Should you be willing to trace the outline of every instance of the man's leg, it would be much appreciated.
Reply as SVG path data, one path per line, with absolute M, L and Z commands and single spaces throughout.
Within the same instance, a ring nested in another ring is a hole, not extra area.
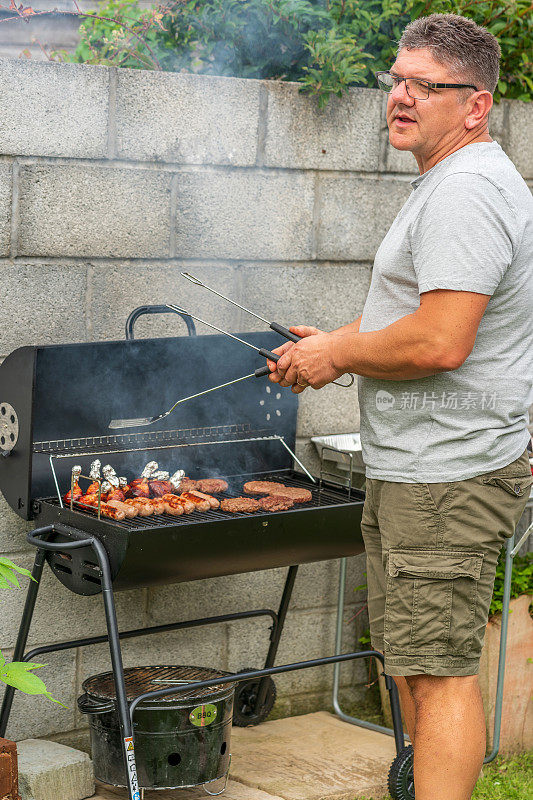
M 482 766 L 486 745 L 485 722 L 482 701 L 477 676 L 449 677 L 439 677 L 423 674 L 405 677 L 412 694 L 415 710 L 414 776 L 416 800 L 470 800 Z
M 414 746 L 415 738 L 415 703 L 411 689 L 405 677 L 397 676 L 393 678 L 397 686 L 400 698 L 400 704 L 408 734 L 412 745 Z

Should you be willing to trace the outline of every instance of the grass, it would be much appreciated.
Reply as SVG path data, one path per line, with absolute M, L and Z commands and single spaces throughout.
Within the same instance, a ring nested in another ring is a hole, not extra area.
M 471 800 L 530 800 L 533 796 L 533 751 L 526 753 L 507 758 L 499 757 L 492 763 L 484 766 L 482 775 L 478 781 Z

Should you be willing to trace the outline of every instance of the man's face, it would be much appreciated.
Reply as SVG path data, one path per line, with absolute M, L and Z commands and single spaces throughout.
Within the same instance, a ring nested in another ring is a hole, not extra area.
M 405 82 L 401 82 L 388 96 L 387 111 L 387 122 L 389 129 L 389 138 L 391 145 L 397 149 L 410 151 L 421 156 L 431 154 L 460 138 L 465 131 L 464 123 L 468 105 L 461 102 L 458 93 L 465 90 L 449 89 L 429 89 L 429 98 L 421 100 L 414 100 L 407 94 Z M 431 82 L 454 83 L 467 83 L 470 81 L 455 78 L 451 75 L 448 67 L 435 61 L 428 48 L 412 49 L 402 48 L 390 70 L 395 76 L 424 79 Z M 402 113 L 414 121 L 402 121 Z

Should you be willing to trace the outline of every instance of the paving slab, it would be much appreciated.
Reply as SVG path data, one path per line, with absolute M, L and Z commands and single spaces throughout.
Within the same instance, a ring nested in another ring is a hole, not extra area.
M 82 800 L 92 795 L 95 786 L 92 764 L 87 754 L 56 742 L 39 739 L 27 739 L 17 743 L 19 778 L 19 790 L 22 800 Z
M 231 779 L 222 797 L 228 800 L 351 800 L 366 798 L 381 800 L 389 797 L 386 787 L 388 770 L 396 754 L 393 738 L 385 735 L 348 724 L 328 712 L 320 712 L 267 722 L 255 727 L 232 729 L 232 748 Z M 201 787 L 196 789 L 145 792 L 145 800 L 199 800 L 206 795 Z M 91 800 L 127 800 L 126 790 L 97 784 L 97 793 Z
M 226 800 L 283 800 L 283 798 L 275 797 L 257 789 L 251 788 L 240 783 L 230 780 L 222 796 Z M 183 789 L 160 791 L 145 791 L 144 800 L 207 800 L 208 796 L 202 787 L 192 789 Z M 97 783 L 96 795 L 89 800 L 124 800 L 128 797 L 126 790 Z M 219 791 L 221 787 L 211 787 L 213 791 Z
M 273 795 L 278 795 L 287 800 L 353 800 L 357 798 L 373 798 L 377 800 L 388 797 L 386 779 L 390 765 L 396 754 L 393 737 L 347 724 L 329 712 L 320 712 L 268 722 L 254 728 L 232 729 L 232 779 Z

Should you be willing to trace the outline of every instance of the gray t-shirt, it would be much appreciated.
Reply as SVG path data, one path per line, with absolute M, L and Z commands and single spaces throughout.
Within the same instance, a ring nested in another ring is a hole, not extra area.
M 520 456 L 528 441 L 528 408 L 533 400 L 533 198 L 525 182 L 497 142 L 469 144 L 436 164 L 433 168 L 410 182 L 414 190 L 402 208 L 377 251 L 370 288 L 360 324 L 360 332 L 379 330 L 418 309 L 421 293 L 436 289 L 462 290 L 491 295 L 471 354 L 458 369 L 419 379 L 394 381 L 359 377 L 359 401 L 361 409 L 361 442 L 367 477 L 398 482 L 445 482 L 465 479 L 507 465 Z

